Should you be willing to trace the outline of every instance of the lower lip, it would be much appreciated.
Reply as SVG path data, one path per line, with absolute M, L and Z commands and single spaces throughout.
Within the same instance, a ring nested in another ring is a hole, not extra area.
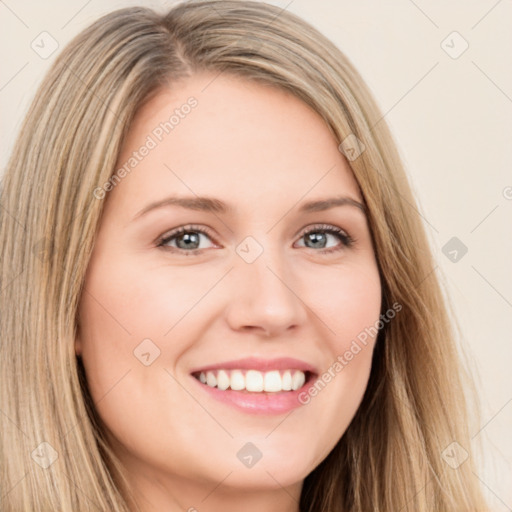
M 313 379 L 311 379 L 303 385 L 303 387 L 295 391 L 274 392 L 253 392 L 226 390 L 221 390 L 209 386 L 200 382 L 199 380 L 192 376 L 192 379 L 211 397 L 219 401 L 230 405 L 246 413 L 262 415 L 274 415 L 286 413 L 303 405 L 299 400 L 299 396 L 307 394 L 307 390 L 312 384 Z

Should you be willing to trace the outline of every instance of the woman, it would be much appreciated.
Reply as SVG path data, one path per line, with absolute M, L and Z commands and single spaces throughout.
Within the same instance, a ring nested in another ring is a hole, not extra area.
M 3 180 L 1 202 L 8 213 L 1 218 L 2 266 L 2 485 L 6 510 L 226 510 L 307 511 L 486 510 L 472 471 L 461 374 L 445 307 L 420 219 L 413 212 L 414 201 L 390 133 L 362 79 L 339 50 L 309 25 L 289 13 L 263 3 L 231 1 L 180 3 L 163 17 L 143 8 L 122 9 L 99 19 L 66 47 L 45 79 L 28 114 Z

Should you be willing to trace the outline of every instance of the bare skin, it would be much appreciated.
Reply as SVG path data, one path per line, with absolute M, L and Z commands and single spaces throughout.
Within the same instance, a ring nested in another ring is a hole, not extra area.
M 120 169 L 145 143 L 154 130 L 193 95 L 198 104 L 173 127 L 108 194 L 95 248 L 89 265 L 81 305 L 76 351 L 84 363 L 90 390 L 114 450 L 125 467 L 137 502 L 144 512 L 196 510 L 201 512 L 234 511 L 297 512 L 304 478 L 328 455 L 345 431 L 356 412 L 367 385 L 375 339 L 371 339 L 315 397 L 285 414 L 252 414 L 211 398 L 190 372 L 200 366 L 253 356 L 265 359 L 292 357 L 311 364 L 323 375 L 347 351 L 358 334 L 378 321 L 381 304 L 381 285 L 367 221 L 363 211 L 351 203 L 321 211 L 299 212 L 301 206 L 308 201 L 343 196 L 362 203 L 362 197 L 350 168 L 323 120 L 301 101 L 288 93 L 227 75 L 197 74 L 150 99 L 137 114 L 117 164 Z M 206 196 L 226 202 L 232 210 L 225 213 L 189 209 L 171 204 L 137 216 L 148 204 L 173 196 Z M 242 464 L 236 453 L 250 441 L 263 455 L 252 468 Z M 187 226 L 189 246 L 180 234 L 158 246 L 161 240 L 180 226 Z M 263 252 L 250 264 L 237 251 L 241 242 L 246 254 L 255 254 L 259 246 Z M 145 339 L 144 360 L 155 359 L 147 366 L 133 354 Z M 321 230 L 323 224 L 341 229 L 343 236 Z M 351 246 L 345 245 L 347 234 L 354 239 Z

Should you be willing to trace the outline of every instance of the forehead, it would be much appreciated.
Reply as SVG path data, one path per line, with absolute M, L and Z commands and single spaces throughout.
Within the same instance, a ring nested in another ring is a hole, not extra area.
M 195 74 L 169 89 L 163 89 L 143 105 L 135 117 L 117 163 L 116 170 L 125 169 L 124 177 L 111 191 L 109 200 L 132 210 L 148 200 L 156 201 L 170 194 L 193 194 L 219 197 L 229 203 L 263 204 L 280 203 L 280 212 L 287 201 L 297 201 L 302 197 L 312 198 L 319 195 L 342 193 L 360 199 L 358 187 L 348 163 L 338 149 L 336 141 L 322 118 L 312 109 L 290 93 L 276 88 L 229 75 Z

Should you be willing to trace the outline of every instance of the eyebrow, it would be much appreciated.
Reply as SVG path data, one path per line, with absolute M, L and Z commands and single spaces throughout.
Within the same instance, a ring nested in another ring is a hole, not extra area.
M 195 196 L 196 197 L 169 197 L 152 203 L 145 207 L 136 214 L 133 219 L 134 220 L 156 209 L 171 206 L 177 206 L 188 209 L 214 213 L 225 214 L 233 212 L 233 207 L 222 201 L 216 198 Z M 366 215 L 366 208 L 364 204 L 348 196 L 340 196 L 336 197 L 314 200 L 302 204 L 298 213 L 306 213 L 324 211 L 335 207 L 346 206 L 352 206 L 358 208 Z

